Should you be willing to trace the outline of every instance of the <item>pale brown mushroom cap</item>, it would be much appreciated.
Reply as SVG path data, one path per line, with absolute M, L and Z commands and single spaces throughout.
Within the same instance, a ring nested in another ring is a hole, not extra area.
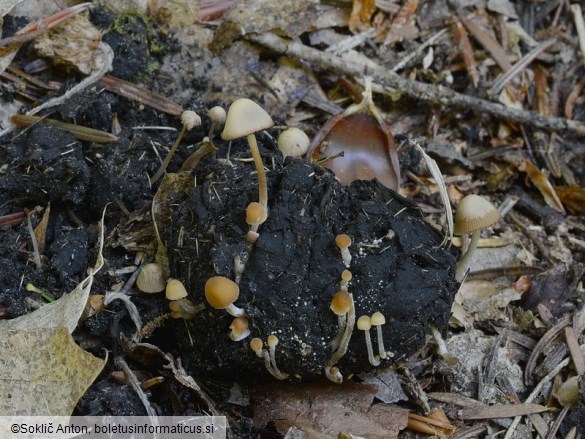
M 195 112 L 191 110 L 187 110 L 182 113 L 181 118 L 181 123 L 189 130 L 196 126 L 200 126 L 201 124 L 201 119 L 199 115 Z
M 345 234 L 340 234 L 335 237 L 335 239 L 336 245 L 341 249 L 347 249 L 352 243 L 351 237 L 349 235 Z
M 261 339 L 259 338 L 253 338 L 250 342 L 250 348 L 257 353 L 262 350 L 263 346 L 263 343 Z
M 277 143 L 278 149 L 283 153 L 284 157 L 290 156 L 293 157 L 300 157 L 306 154 L 309 148 L 310 140 L 306 133 L 300 129 L 295 127 L 292 127 L 285 130 L 279 135 Z
M 256 225 L 256 226 L 261 224 L 265 222 L 267 218 L 267 214 L 266 210 L 260 203 L 256 202 L 251 202 L 246 209 L 246 223 L 252 226 Z
M 274 335 L 270 335 L 267 339 L 267 344 L 269 347 L 273 347 L 277 345 L 279 341 L 278 337 Z
M 360 316 L 357 321 L 357 327 L 359 330 L 368 331 L 371 329 L 371 320 L 369 316 L 366 315 Z
M 269 114 L 257 104 L 249 99 L 245 98 L 241 98 L 233 102 L 229 107 L 223 131 L 221 134 L 222 140 L 232 140 L 246 136 L 272 127 L 274 124 Z
M 336 293 L 331 302 L 330 308 L 336 315 L 340 316 L 345 315 L 349 311 L 351 304 L 351 298 L 348 292 L 343 290 L 341 290 Z
M 214 123 L 218 124 L 222 124 L 225 122 L 226 118 L 226 113 L 224 109 L 222 107 L 218 106 L 213 106 L 208 112 L 208 116 L 210 120 Z
M 344 270 L 341 275 L 341 277 L 342 281 L 347 283 L 348 282 L 352 280 L 352 273 L 348 270 Z
M 239 288 L 237 284 L 229 279 L 221 276 L 215 276 L 208 279 L 205 285 L 205 295 L 208 302 L 214 309 L 224 309 L 235 302 L 239 296 Z
M 144 266 L 140 272 L 136 280 L 136 286 L 141 292 L 148 293 L 158 293 L 165 290 L 166 285 L 161 266 L 155 263 L 149 263 Z
M 500 214 L 494 205 L 482 197 L 474 194 L 470 194 L 463 198 L 460 202 L 456 212 L 455 219 L 454 233 L 457 235 L 469 234 L 489 227 L 496 223 L 500 219 Z
M 384 325 L 386 322 L 384 315 L 380 312 L 378 311 L 373 314 L 370 319 L 371 321 L 371 325 L 376 326 Z
M 183 284 L 180 280 L 171 278 L 167 282 L 165 293 L 167 299 L 173 301 L 178 300 L 184 298 L 188 296 L 186 289 Z

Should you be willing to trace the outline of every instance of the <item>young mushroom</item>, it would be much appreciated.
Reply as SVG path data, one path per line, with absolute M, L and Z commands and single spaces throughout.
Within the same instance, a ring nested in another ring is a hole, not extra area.
M 165 293 L 166 298 L 170 301 L 169 308 L 171 311 L 171 318 L 177 318 L 190 319 L 195 317 L 196 314 L 203 309 L 202 303 L 198 306 L 187 298 L 187 292 L 183 284 L 180 280 L 171 278 L 167 282 Z
M 158 263 L 150 263 L 143 266 L 136 280 L 136 286 L 141 292 L 148 293 L 158 293 L 164 291 L 166 286 L 166 283 L 163 275 L 162 268 Z
M 270 116 L 257 104 L 249 99 L 242 98 L 233 102 L 229 108 L 223 132 L 221 134 L 222 139 L 227 140 L 232 140 L 246 136 L 252 154 L 258 175 L 259 187 L 259 202 L 267 212 L 268 209 L 267 200 L 267 187 L 266 176 L 258 146 L 255 137 L 255 133 L 272 127 L 274 124 Z
M 214 135 L 216 127 L 220 125 L 224 123 L 226 119 L 226 113 L 224 109 L 219 106 L 213 106 L 208 112 L 208 116 L 211 121 L 210 129 L 208 135 L 209 141 L 214 147 L 213 140 Z
M 229 279 L 221 276 L 215 276 L 208 279 L 204 287 L 206 299 L 212 308 L 219 309 L 224 309 L 231 315 L 235 317 L 241 317 L 245 316 L 245 311 L 232 304 L 239 298 L 239 288 L 237 284 Z
M 364 331 L 369 361 L 373 366 L 377 366 L 381 363 L 374 358 L 373 351 L 370 334 L 371 324 L 371 320 L 369 316 L 363 315 L 358 318 L 357 322 L 357 326 L 358 330 Z
M 342 289 L 336 293 L 331 302 L 330 308 L 338 317 L 338 329 L 336 337 L 333 340 L 331 344 L 332 350 L 335 351 L 339 345 L 339 343 L 345 331 L 347 323 L 347 315 L 351 307 L 352 300 L 348 292 Z
M 284 157 L 290 156 L 294 158 L 301 157 L 307 152 L 310 144 L 310 139 L 300 128 L 292 127 L 281 132 L 278 138 L 277 144 L 278 148 L 282 153 Z
M 352 257 L 349 251 L 349 248 L 352 243 L 351 237 L 346 234 L 340 234 L 335 237 L 335 242 L 338 248 L 340 249 L 343 262 L 344 262 L 345 266 L 349 268 L 351 261 Z
M 460 282 L 464 279 L 471 258 L 477 248 L 481 231 L 495 224 L 500 219 L 500 214 L 494 205 L 484 198 L 477 195 L 471 194 L 463 198 L 460 202 L 456 212 L 455 218 L 454 233 L 457 235 L 466 235 L 471 234 L 471 239 L 467 250 L 457 264 L 456 276 L 456 280 Z
M 188 296 L 187 290 L 186 289 L 181 281 L 173 278 L 169 278 L 166 285 L 165 291 L 165 295 L 167 300 L 174 301 L 182 299 Z
M 230 334 L 230 339 L 237 342 L 242 340 L 249 336 L 250 334 L 248 319 L 245 317 L 236 317 L 232 322 L 229 327 L 231 331 Z
M 353 332 L 353 327 L 355 323 L 355 308 L 352 294 L 345 290 L 340 291 L 347 293 L 349 297 L 349 309 L 347 313 L 344 330 L 340 337 L 336 347 L 333 347 L 334 352 L 326 364 L 325 371 L 327 378 L 335 382 L 338 382 L 336 377 L 331 374 L 331 368 L 344 356 L 347 351 L 350 339 Z M 334 344 L 338 337 L 335 337 L 333 344 Z M 340 383 L 343 378 L 341 377 Z
M 250 230 L 246 236 L 246 240 L 252 244 L 254 243 L 259 236 L 257 232 L 259 226 L 266 221 L 267 217 L 267 211 L 260 203 L 256 202 L 252 202 L 247 206 L 246 213 L 246 223 L 250 226 Z
M 284 379 L 289 376 L 287 375 L 283 377 L 279 370 L 278 374 L 274 369 L 271 364 L 271 360 L 270 355 L 263 347 L 263 341 L 259 338 L 253 338 L 250 342 L 250 347 L 256 354 L 260 358 L 264 360 L 265 367 L 270 374 L 274 377 L 278 379 Z
M 150 181 L 151 186 L 162 176 L 170 162 L 175 153 L 177 148 L 184 136 L 187 131 L 192 129 L 193 127 L 201 125 L 201 119 L 196 112 L 189 110 L 186 111 L 181 114 L 181 122 L 183 127 L 180 133 L 175 142 L 167 154 L 161 165 Z
M 340 288 L 347 291 L 349 282 L 351 281 L 352 277 L 352 273 L 348 270 L 344 270 L 341 275 L 341 277 Z
M 383 341 L 383 335 L 381 326 L 385 324 L 386 322 L 384 315 L 378 311 L 373 314 L 370 319 L 371 321 L 371 325 L 377 327 L 377 334 L 378 348 L 379 354 L 381 359 L 386 359 L 387 357 Z

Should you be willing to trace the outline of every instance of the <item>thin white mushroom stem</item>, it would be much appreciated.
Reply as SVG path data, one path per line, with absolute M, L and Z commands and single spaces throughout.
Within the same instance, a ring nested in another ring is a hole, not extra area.
M 478 245 L 480 236 L 480 230 L 479 230 L 472 233 L 471 238 L 469 245 L 465 253 L 461 258 L 457 264 L 456 277 L 456 281 L 460 282 L 464 279 L 468 266 L 475 251 Z
M 275 356 L 276 350 L 276 346 L 278 343 L 278 338 L 272 335 L 268 337 L 268 343 L 270 352 L 269 353 L 270 361 L 272 368 L 274 372 L 273 374 L 277 379 L 282 380 L 286 379 L 289 375 L 286 373 L 281 372 L 276 364 L 276 360 Z
M 385 359 L 388 357 L 387 356 L 384 345 L 383 338 L 382 328 L 380 324 L 377 327 L 378 348 L 379 354 L 381 359 Z
M 345 331 L 347 323 L 347 314 L 342 315 L 338 316 L 338 329 L 337 333 L 335 337 L 331 342 L 331 347 L 332 351 L 335 351 L 338 347 L 341 339 Z
M 381 363 L 380 362 L 375 360 L 373 353 L 373 349 L 371 341 L 370 330 L 366 330 L 364 331 L 365 335 L 365 338 L 367 347 L 368 357 L 369 361 L 372 365 L 377 366 Z
M 246 136 L 254 161 L 258 176 L 259 192 L 259 203 L 263 206 L 266 211 L 268 210 L 267 201 L 268 196 L 267 193 L 267 182 L 262 160 L 257 143 L 256 138 L 254 134 L 250 134 Z

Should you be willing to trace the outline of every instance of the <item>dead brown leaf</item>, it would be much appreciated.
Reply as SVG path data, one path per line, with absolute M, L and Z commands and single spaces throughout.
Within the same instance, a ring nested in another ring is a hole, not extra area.
M 328 383 L 301 384 L 257 387 L 250 392 L 255 395 L 253 403 L 255 425 L 260 428 L 268 424 L 273 424 L 284 434 L 289 428 L 294 427 L 302 430 L 310 437 L 315 439 L 337 437 L 340 432 L 371 438 L 387 438 L 397 436 L 399 431 L 407 427 L 408 419 L 408 411 L 404 409 L 382 404 L 371 405 L 378 390 L 376 386 L 350 383 L 339 385 Z
M 554 209 L 562 213 L 566 212 L 554 188 L 545 175 L 529 160 L 526 160 L 518 166 L 519 170 L 526 173 L 528 177 L 533 184 L 542 194 L 546 203 Z

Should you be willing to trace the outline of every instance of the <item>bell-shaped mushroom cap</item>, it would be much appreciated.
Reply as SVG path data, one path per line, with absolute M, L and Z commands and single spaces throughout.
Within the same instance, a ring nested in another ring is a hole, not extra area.
M 349 312 L 351 305 L 352 299 L 348 292 L 343 290 L 341 290 L 336 293 L 331 302 L 330 308 L 336 315 L 340 316 L 344 315 Z
M 267 218 L 267 212 L 261 204 L 257 202 L 252 202 L 247 206 L 246 213 L 246 221 L 249 225 L 256 226 L 261 224 L 265 222 Z
M 246 136 L 268 128 L 272 127 L 274 124 L 270 116 L 259 105 L 247 98 L 242 98 L 233 102 L 229 108 L 223 131 L 221 134 L 222 140 L 232 140 Z
M 370 319 L 371 323 L 371 325 L 376 326 L 384 325 L 386 322 L 384 315 L 380 312 L 378 311 L 373 314 Z
M 239 288 L 236 283 L 227 278 L 219 276 L 215 276 L 208 279 L 205 285 L 205 295 L 210 306 L 216 309 L 224 309 L 235 302 L 239 296 Z
M 184 298 L 188 296 L 186 289 L 183 284 L 180 280 L 172 278 L 168 280 L 165 291 L 167 299 L 173 301 L 178 300 Z
M 161 266 L 156 263 L 149 263 L 144 266 L 140 272 L 136 280 L 136 285 L 141 292 L 148 293 L 157 293 L 165 290 L 166 285 Z
M 457 235 L 469 234 L 489 227 L 496 223 L 500 219 L 500 214 L 494 205 L 481 196 L 471 194 L 463 198 L 459 204 L 456 212 L 455 219 L 454 233 Z
M 357 322 L 357 328 L 360 330 L 369 331 L 371 328 L 371 320 L 369 316 L 363 315 L 364 316 L 360 316 Z

